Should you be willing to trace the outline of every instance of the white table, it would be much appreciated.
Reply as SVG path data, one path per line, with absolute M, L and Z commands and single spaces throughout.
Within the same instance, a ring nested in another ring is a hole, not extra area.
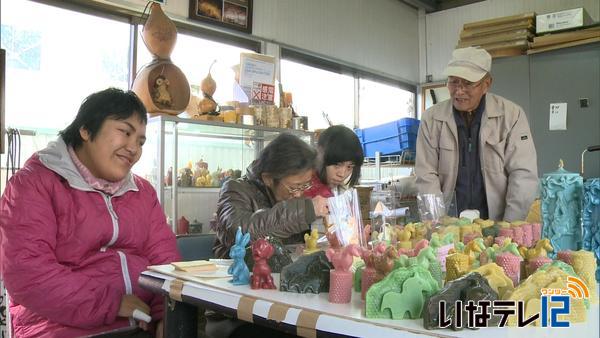
M 328 293 L 314 294 L 301 294 L 271 290 L 252 290 L 249 285 L 235 286 L 228 282 L 228 278 L 212 279 L 186 278 L 179 290 L 183 302 L 190 303 L 235 314 L 242 319 L 296 333 L 295 329 L 304 328 L 300 333 L 305 336 L 338 336 L 343 335 L 365 337 L 480 337 L 485 335 L 486 338 L 523 337 L 531 338 L 542 337 L 564 337 L 569 338 L 600 337 L 599 312 L 599 304 L 592 304 L 587 313 L 588 319 L 585 323 L 571 324 L 571 328 L 543 328 L 530 326 L 523 328 L 485 328 L 478 330 L 463 329 L 462 331 L 442 330 L 425 330 L 421 319 L 415 320 L 390 320 L 366 318 L 364 314 L 364 302 L 360 300 L 360 293 L 354 293 L 351 304 L 335 304 L 328 302 Z M 181 286 L 181 279 L 174 283 L 175 278 L 169 264 L 143 272 L 140 281 L 143 285 L 152 279 L 159 289 L 154 288 L 154 292 L 161 292 L 167 296 L 171 291 L 172 283 Z M 272 274 L 278 287 L 279 281 L 279 274 Z M 269 320 L 274 318 L 281 322 Z

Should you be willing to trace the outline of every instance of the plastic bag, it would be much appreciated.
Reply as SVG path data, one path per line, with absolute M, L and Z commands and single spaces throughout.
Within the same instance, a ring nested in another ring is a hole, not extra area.
M 417 201 L 419 213 L 422 222 L 430 221 L 433 224 L 438 224 L 443 216 L 449 216 L 456 217 L 457 213 L 456 208 L 455 196 L 454 192 L 450 198 L 447 201 L 442 193 L 428 194 L 423 194 L 421 193 L 417 195 Z
M 356 244 L 364 247 L 366 245 L 363 233 L 363 227 L 359 201 L 356 189 L 349 189 L 342 194 L 328 198 L 329 212 L 330 210 L 329 220 L 333 225 L 334 231 L 341 245 L 346 246 L 350 244 Z

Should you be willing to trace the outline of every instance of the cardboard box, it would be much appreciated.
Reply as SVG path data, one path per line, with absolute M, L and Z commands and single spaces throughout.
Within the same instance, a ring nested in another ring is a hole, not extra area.
M 573 9 L 538 15 L 536 17 L 536 30 L 537 34 L 575 28 L 592 24 L 591 18 L 584 8 L 577 8 Z

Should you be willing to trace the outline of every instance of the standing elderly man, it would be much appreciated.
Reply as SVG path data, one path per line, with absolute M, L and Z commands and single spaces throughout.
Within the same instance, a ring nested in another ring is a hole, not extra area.
M 458 212 L 469 209 L 479 210 L 481 218 L 487 219 L 512 221 L 525 219 L 530 206 L 536 196 L 538 184 L 536 151 L 525 112 L 521 107 L 506 99 L 488 92 L 492 82 L 491 71 L 491 55 L 482 49 L 470 47 L 456 50 L 444 73 L 448 76 L 447 85 L 451 98 L 432 107 L 423 114 L 418 135 L 416 165 L 417 186 L 420 193 L 442 193 L 447 202 L 455 191 Z

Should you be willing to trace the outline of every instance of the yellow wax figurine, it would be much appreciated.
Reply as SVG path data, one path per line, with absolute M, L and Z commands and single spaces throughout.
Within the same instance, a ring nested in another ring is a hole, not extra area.
M 498 293 L 500 299 L 502 299 L 507 293 L 511 292 L 514 288 L 512 280 L 508 277 L 504 271 L 504 269 L 495 263 L 489 263 L 483 265 L 476 269 L 472 270 L 472 272 L 476 272 L 480 274 L 485 278 L 486 278 L 491 288 Z
M 411 234 L 410 229 L 405 228 L 403 229 L 398 231 L 397 233 L 398 247 L 402 249 L 410 249 L 412 248 L 412 244 L 410 240 L 411 236 Z
M 536 313 L 539 313 L 541 304 L 540 297 L 540 292 L 549 289 L 567 289 L 568 274 L 559 268 L 553 266 L 544 271 L 538 270 L 521 283 L 511 292 L 505 294 L 504 300 L 524 301 L 525 305 L 525 314 L 524 318 L 528 318 Z M 561 320 L 566 320 L 574 323 L 585 322 L 587 315 L 584 300 L 580 298 L 571 298 L 570 303 L 570 314 L 561 316 Z M 516 326 L 517 322 L 517 315 L 510 315 L 508 321 L 508 326 Z M 540 325 L 539 319 L 534 322 L 534 325 Z
M 596 260 L 593 252 L 582 250 L 577 251 L 572 251 L 571 256 L 571 260 L 573 268 L 575 272 L 582 280 L 588 288 L 590 297 L 589 298 L 591 303 L 598 303 L 598 298 L 596 285 L 597 282 L 595 278 L 596 266 Z
M 553 248 L 550 243 L 549 239 L 545 238 L 539 240 L 538 241 L 532 249 L 528 249 L 525 256 L 526 260 L 532 260 L 533 258 L 540 257 L 547 257 L 547 253 L 553 251 Z M 524 250 L 522 250 L 522 254 L 523 256 Z
M 310 236 L 309 234 L 305 234 L 304 236 L 305 246 L 304 254 L 309 254 L 318 251 L 317 245 L 317 241 L 319 237 L 318 229 L 314 228 L 311 231 Z
M 480 225 L 482 229 L 485 228 L 490 227 L 494 225 L 494 221 L 490 220 L 484 220 L 478 219 L 474 222 Z
M 497 223 L 501 228 L 510 228 L 510 223 L 505 221 L 501 221 Z
M 512 227 L 517 227 L 527 224 L 527 222 L 521 221 L 514 221 L 510 223 Z
M 446 282 L 448 282 L 458 278 L 468 273 L 470 269 L 469 256 L 461 253 L 454 253 L 446 257 Z

